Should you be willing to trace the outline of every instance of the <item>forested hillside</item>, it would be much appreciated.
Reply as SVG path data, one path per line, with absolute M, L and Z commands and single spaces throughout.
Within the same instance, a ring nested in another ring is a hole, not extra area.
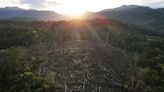
M 132 5 L 124 5 L 122 6 L 117 8 L 111 9 L 106 9 L 101 11 L 95 14 L 98 15 L 105 16 L 105 17 L 114 19 L 122 22 L 136 25 L 144 28 L 158 32 L 164 32 L 164 20 L 163 22 L 164 16 L 164 8 L 155 9 L 148 7 L 144 6 Z
M 53 22 L 24 22 L 2 21 L 0 23 L 0 92 L 164 92 L 164 35 L 157 32 L 152 31 L 132 25 L 119 22 L 114 20 L 108 19 L 100 19 L 86 20 L 76 20 Z

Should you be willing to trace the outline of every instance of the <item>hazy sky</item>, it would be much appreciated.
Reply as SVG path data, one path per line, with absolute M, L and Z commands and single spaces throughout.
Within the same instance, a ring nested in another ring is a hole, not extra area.
M 126 4 L 126 5 L 133 4 L 140 5 L 149 6 L 153 8 L 157 8 L 164 7 L 164 0 L 0 0 L 0 7 L 12 6 L 16 6 L 27 9 L 31 9 L 46 10 L 51 10 L 55 11 L 59 13 L 75 12 L 92 11 L 97 11 L 108 8 L 112 8 L 120 6 Z

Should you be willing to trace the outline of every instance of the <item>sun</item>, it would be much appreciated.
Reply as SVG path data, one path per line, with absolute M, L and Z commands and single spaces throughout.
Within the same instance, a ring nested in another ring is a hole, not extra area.
M 85 5 L 82 7 L 83 3 L 78 4 L 80 3 L 75 3 L 74 4 L 75 0 L 71 0 L 73 1 L 70 1 L 66 3 L 66 0 L 65 2 L 65 3 L 64 3 L 59 7 L 56 8 L 55 11 L 61 14 L 68 15 L 70 17 L 78 18 L 82 17 L 84 13 L 88 11 L 88 9 L 84 7 Z
M 73 11 L 68 13 L 70 16 L 79 17 L 83 15 L 84 13 L 85 12 L 81 11 L 76 10 L 78 11 Z
M 78 11 L 74 10 L 73 11 L 67 12 L 66 15 L 70 16 L 68 17 L 76 18 L 80 18 L 84 17 L 85 11 L 81 11 L 77 10 Z
M 82 18 L 83 16 L 86 12 L 86 10 L 77 8 L 78 7 L 71 8 L 70 7 L 66 8 L 60 9 L 61 14 L 66 15 L 72 18 Z

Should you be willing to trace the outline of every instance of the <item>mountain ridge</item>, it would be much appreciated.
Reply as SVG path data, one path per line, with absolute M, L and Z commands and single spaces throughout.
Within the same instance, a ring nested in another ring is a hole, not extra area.
M 59 19 L 63 16 L 55 12 L 46 10 L 47 11 L 40 10 L 42 11 L 38 10 L 30 9 L 28 10 L 17 7 L 6 7 L 4 8 L 0 8 L 0 20 L 8 19 L 21 18 L 27 17 L 28 18 L 33 20 L 37 20 L 39 21 L 43 20 L 47 21 L 51 20 L 55 21 L 53 20 L 61 20 Z
M 88 12 L 84 15 L 85 17 L 85 19 L 104 18 L 117 20 L 121 22 L 129 24 L 133 24 L 137 26 L 139 26 L 146 29 L 153 30 L 160 32 L 164 32 L 164 8 L 162 8 L 154 9 L 146 6 L 132 5 L 123 5 L 121 6 L 116 8 L 110 9 L 106 9 L 96 12 Z M 28 10 L 17 7 L 6 7 L 4 8 L 0 8 L 0 20 L 4 20 L 29 21 L 52 21 L 67 20 L 72 19 L 67 16 L 62 15 L 52 11 L 47 11 L 30 9 Z
M 149 7 L 139 6 L 123 6 L 121 7 L 112 9 L 111 11 L 111 9 L 107 9 L 100 11 L 95 14 L 98 14 L 100 16 L 104 16 L 104 17 L 113 19 L 129 24 L 133 24 L 139 26 L 140 26 L 147 29 L 160 31 L 164 32 L 164 20 L 163 22 L 164 16 L 164 8 L 154 9 Z

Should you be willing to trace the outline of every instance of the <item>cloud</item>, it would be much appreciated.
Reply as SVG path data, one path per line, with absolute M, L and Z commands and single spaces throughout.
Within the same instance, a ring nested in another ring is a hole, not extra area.
M 20 0 L 0 0 L 0 7 L 15 7 L 16 6 L 22 8 L 28 9 L 29 7 L 26 5 L 20 4 Z
M 32 8 L 44 8 L 45 7 L 44 2 L 46 1 L 42 0 L 21 0 L 20 3 L 23 4 L 27 4 Z
M 50 10 L 59 12 L 63 11 L 64 12 L 68 10 L 74 10 L 74 8 L 77 8 L 81 10 L 92 11 L 97 11 L 108 8 L 113 8 L 118 7 L 124 4 L 131 5 L 129 4 L 133 4 L 140 5 L 149 6 L 153 8 L 159 8 L 164 7 L 164 0 L 0 0 L 0 7 L 6 7 L 6 6 L 10 7 L 17 6 L 21 8 L 30 9 L 46 10 Z
M 30 8 L 37 9 L 44 9 L 52 7 L 54 8 L 60 5 L 61 4 L 55 1 L 39 0 L 20 0 L 21 5 L 22 4 L 26 4 L 29 5 Z
M 149 6 L 155 8 L 159 8 L 164 7 L 164 0 L 142 0 L 143 5 Z

